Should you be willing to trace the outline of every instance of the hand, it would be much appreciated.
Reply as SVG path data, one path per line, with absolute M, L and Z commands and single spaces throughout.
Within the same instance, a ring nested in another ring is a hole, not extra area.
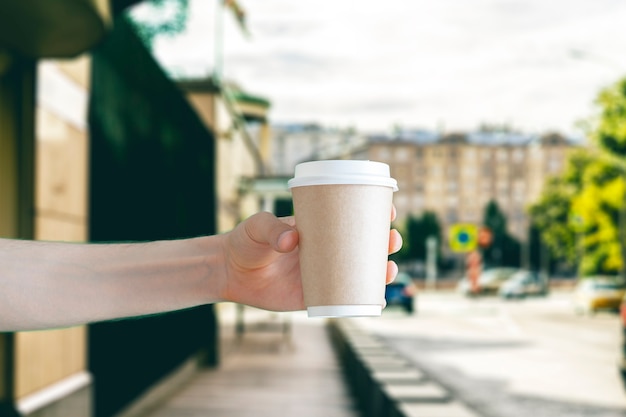
M 225 258 L 225 282 L 222 289 L 222 299 L 265 309 L 279 311 L 301 310 L 305 308 L 303 298 L 298 253 L 298 233 L 295 227 L 295 219 L 291 217 L 278 218 L 266 211 L 252 216 L 240 224 L 232 231 L 224 235 L 223 250 Z M 395 229 L 390 231 L 389 253 L 397 252 L 402 245 L 402 238 Z M 389 261 L 387 269 L 386 283 L 392 282 L 399 270 L 393 261 Z M 395 220 L 395 207 L 390 218 Z

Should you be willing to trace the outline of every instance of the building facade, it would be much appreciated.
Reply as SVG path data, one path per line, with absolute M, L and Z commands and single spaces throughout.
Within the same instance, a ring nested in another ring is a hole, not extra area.
M 485 206 L 493 199 L 507 217 L 509 232 L 522 241 L 527 241 L 529 222 L 526 212 L 527 206 L 539 198 L 545 179 L 561 172 L 564 167 L 568 153 L 575 145 L 557 133 L 540 136 L 486 133 L 454 134 L 422 140 L 375 138 L 359 149 L 351 153 L 351 158 L 381 161 L 390 165 L 392 176 L 398 180 L 399 191 L 393 196 L 400 224 L 409 216 L 418 216 L 427 210 L 436 213 L 445 236 L 450 225 L 457 223 L 482 224 Z
M 271 164 L 274 174 L 288 176 L 292 175 L 295 167 L 298 163 L 309 160 L 316 160 L 346 158 L 352 153 L 355 148 L 365 146 L 368 138 L 352 129 L 329 128 L 316 124 L 310 124 L 285 124 L 272 126 L 272 139 Z
M 218 232 L 224 232 L 232 229 L 242 220 L 260 210 L 262 206 L 262 202 L 258 195 L 243 190 L 245 180 L 265 176 L 270 170 L 269 158 L 270 141 L 269 114 L 270 102 L 264 99 L 244 93 L 239 87 L 218 82 L 213 78 L 198 80 L 179 81 L 178 85 L 185 93 L 186 97 L 208 129 L 215 133 L 216 147 L 217 224 Z

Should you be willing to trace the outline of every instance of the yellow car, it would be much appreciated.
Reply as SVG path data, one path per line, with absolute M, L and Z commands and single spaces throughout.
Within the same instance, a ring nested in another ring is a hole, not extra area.
M 606 310 L 614 312 L 618 312 L 623 297 L 626 293 L 626 286 L 623 281 L 617 277 L 609 276 L 594 276 L 590 277 L 582 278 L 577 285 L 574 291 L 573 298 L 574 308 L 577 313 L 588 313 L 592 314 L 600 310 Z

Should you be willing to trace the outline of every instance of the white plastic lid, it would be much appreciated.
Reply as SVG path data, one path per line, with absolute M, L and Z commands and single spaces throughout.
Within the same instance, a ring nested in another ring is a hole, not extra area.
M 390 170 L 388 165 L 380 162 L 361 160 L 326 160 L 322 161 L 317 161 L 301 163 L 296 166 L 294 178 L 288 181 L 288 187 L 291 188 L 303 186 L 320 185 L 350 184 L 367 185 L 374 185 L 390 187 L 395 191 L 398 191 L 397 181 L 390 177 Z
M 313 306 L 307 308 L 308 317 L 324 317 L 328 318 L 333 317 L 364 317 L 381 316 L 382 312 L 382 305 L 331 305 L 329 306 Z

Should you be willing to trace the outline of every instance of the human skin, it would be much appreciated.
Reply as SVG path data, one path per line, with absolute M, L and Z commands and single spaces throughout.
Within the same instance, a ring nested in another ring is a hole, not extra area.
M 224 301 L 240 303 L 274 311 L 292 311 L 304 309 L 298 257 L 298 234 L 293 217 L 278 218 L 269 213 L 258 213 L 244 221 L 231 231 L 223 234 L 186 239 L 137 243 L 92 244 L 49 242 L 0 239 L 0 331 L 18 331 L 64 327 L 94 322 L 155 314 Z M 390 230 L 389 254 L 398 251 L 403 243 L 397 230 Z M 397 266 L 390 260 L 387 270 L 386 282 L 391 282 L 397 273 Z

